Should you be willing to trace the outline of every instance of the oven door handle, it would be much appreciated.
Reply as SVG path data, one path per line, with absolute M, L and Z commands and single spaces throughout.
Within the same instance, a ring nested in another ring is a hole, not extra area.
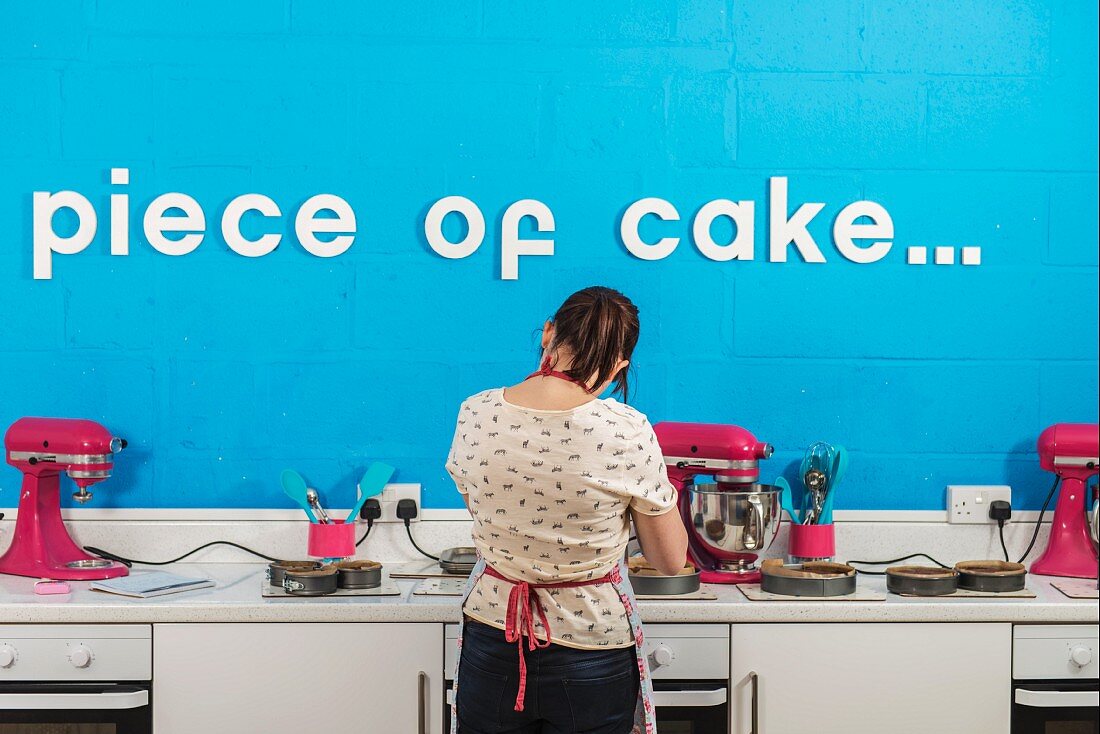
M 1095 707 L 1100 706 L 1100 691 L 1039 691 L 1020 688 L 1016 688 L 1014 694 L 1015 703 L 1029 707 L 1051 708 L 1056 707 Z
M 712 690 L 681 690 L 675 691 L 659 690 L 653 692 L 654 706 L 659 707 L 709 707 L 722 705 L 727 703 L 727 689 L 723 687 Z
M 136 691 L 93 693 L 8 693 L 0 694 L 0 711 L 9 710 L 112 710 L 135 709 L 149 705 L 149 690 L 138 690 Z

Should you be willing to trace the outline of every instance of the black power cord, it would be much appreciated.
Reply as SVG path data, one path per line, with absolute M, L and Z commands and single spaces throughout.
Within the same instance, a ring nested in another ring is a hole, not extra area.
M 375 498 L 369 498 L 360 510 L 360 519 L 366 520 L 367 524 L 367 530 L 360 539 L 354 545 L 358 548 L 368 537 L 375 521 L 381 517 L 381 507 L 379 501 Z
M 1035 523 L 1034 531 L 1028 546 L 1018 562 L 1023 563 L 1030 553 L 1034 546 L 1040 529 L 1043 518 L 1050 502 L 1060 484 L 1061 477 L 1057 475 L 1044 502 L 1038 518 Z
M 402 499 L 398 501 L 396 509 L 396 516 L 400 519 L 404 521 L 405 528 L 410 542 L 417 551 L 426 557 L 437 562 L 440 560 L 438 556 L 433 555 L 423 550 L 416 542 L 411 533 L 411 520 L 417 516 L 418 512 L 416 502 L 410 499 Z
M 849 560 L 846 564 L 851 565 L 855 564 L 875 566 L 888 565 L 904 561 L 918 557 L 922 557 L 943 568 L 952 568 L 925 553 L 914 553 L 905 556 L 889 560 L 873 561 Z M 857 573 L 868 575 L 885 575 L 885 571 L 879 572 L 862 570 L 857 568 Z
M 241 550 L 271 562 L 282 560 L 272 557 L 231 541 L 217 540 L 202 545 L 187 552 L 173 559 L 162 561 L 149 561 L 127 558 L 93 546 L 84 546 L 84 550 L 106 559 L 115 561 L 131 567 L 135 564 L 157 566 L 169 565 L 180 561 L 206 548 L 217 545 L 227 545 Z M 367 500 L 360 512 L 360 518 L 367 521 L 367 530 L 355 544 L 357 548 L 364 542 L 369 535 L 375 520 L 381 516 L 381 508 L 377 499 L 372 498 Z
M 1004 526 L 1006 521 L 1011 518 L 1012 510 L 1009 502 L 1001 500 L 996 500 L 990 503 L 989 512 L 989 517 L 997 521 L 998 525 L 1000 543 L 1003 551 L 1005 561 L 1009 562 L 1009 556 L 1004 537 Z
M 129 567 L 135 564 L 159 566 L 168 565 L 175 563 L 206 548 L 217 545 L 227 545 L 241 550 L 271 562 L 280 560 L 231 541 L 217 540 L 202 545 L 187 552 L 173 559 L 162 561 L 147 561 L 123 557 L 93 546 L 84 546 L 84 550 L 95 555 L 124 564 Z

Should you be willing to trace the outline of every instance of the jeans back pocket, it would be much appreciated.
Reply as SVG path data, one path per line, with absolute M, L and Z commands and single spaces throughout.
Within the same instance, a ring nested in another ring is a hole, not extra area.
M 629 731 L 632 724 L 638 693 L 638 672 L 632 667 L 615 674 L 588 678 L 575 673 L 562 681 L 573 720 L 574 730 L 579 733 L 590 734 L 622 734 Z

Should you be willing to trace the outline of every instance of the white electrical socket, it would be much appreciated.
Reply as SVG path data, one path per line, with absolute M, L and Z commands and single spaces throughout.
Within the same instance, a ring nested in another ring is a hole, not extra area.
M 421 502 L 421 485 L 417 483 L 388 483 L 382 493 L 376 496 L 381 506 L 381 517 L 374 522 L 405 522 L 397 517 L 396 510 L 398 501 L 404 499 L 412 499 L 417 505 L 417 517 L 410 522 L 418 522 L 421 518 L 422 509 Z
M 989 515 L 989 505 L 994 501 L 1001 500 L 1011 503 L 1011 487 L 1004 485 L 948 485 L 947 490 L 948 522 L 958 524 L 976 524 L 997 523 Z

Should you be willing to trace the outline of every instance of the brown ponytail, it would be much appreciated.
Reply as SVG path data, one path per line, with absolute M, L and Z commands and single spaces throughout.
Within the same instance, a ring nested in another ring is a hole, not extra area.
M 614 376 L 614 390 L 625 403 L 628 398 L 628 376 L 625 368 L 613 376 L 613 371 L 620 360 L 630 360 L 639 336 L 638 308 L 624 295 L 618 291 L 602 286 L 592 286 L 573 293 L 559 308 L 553 317 L 554 335 L 550 349 L 563 348 L 572 354 L 572 364 L 565 372 L 579 382 L 587 382 L 595 376 L 595 385 L 602 385 Z

